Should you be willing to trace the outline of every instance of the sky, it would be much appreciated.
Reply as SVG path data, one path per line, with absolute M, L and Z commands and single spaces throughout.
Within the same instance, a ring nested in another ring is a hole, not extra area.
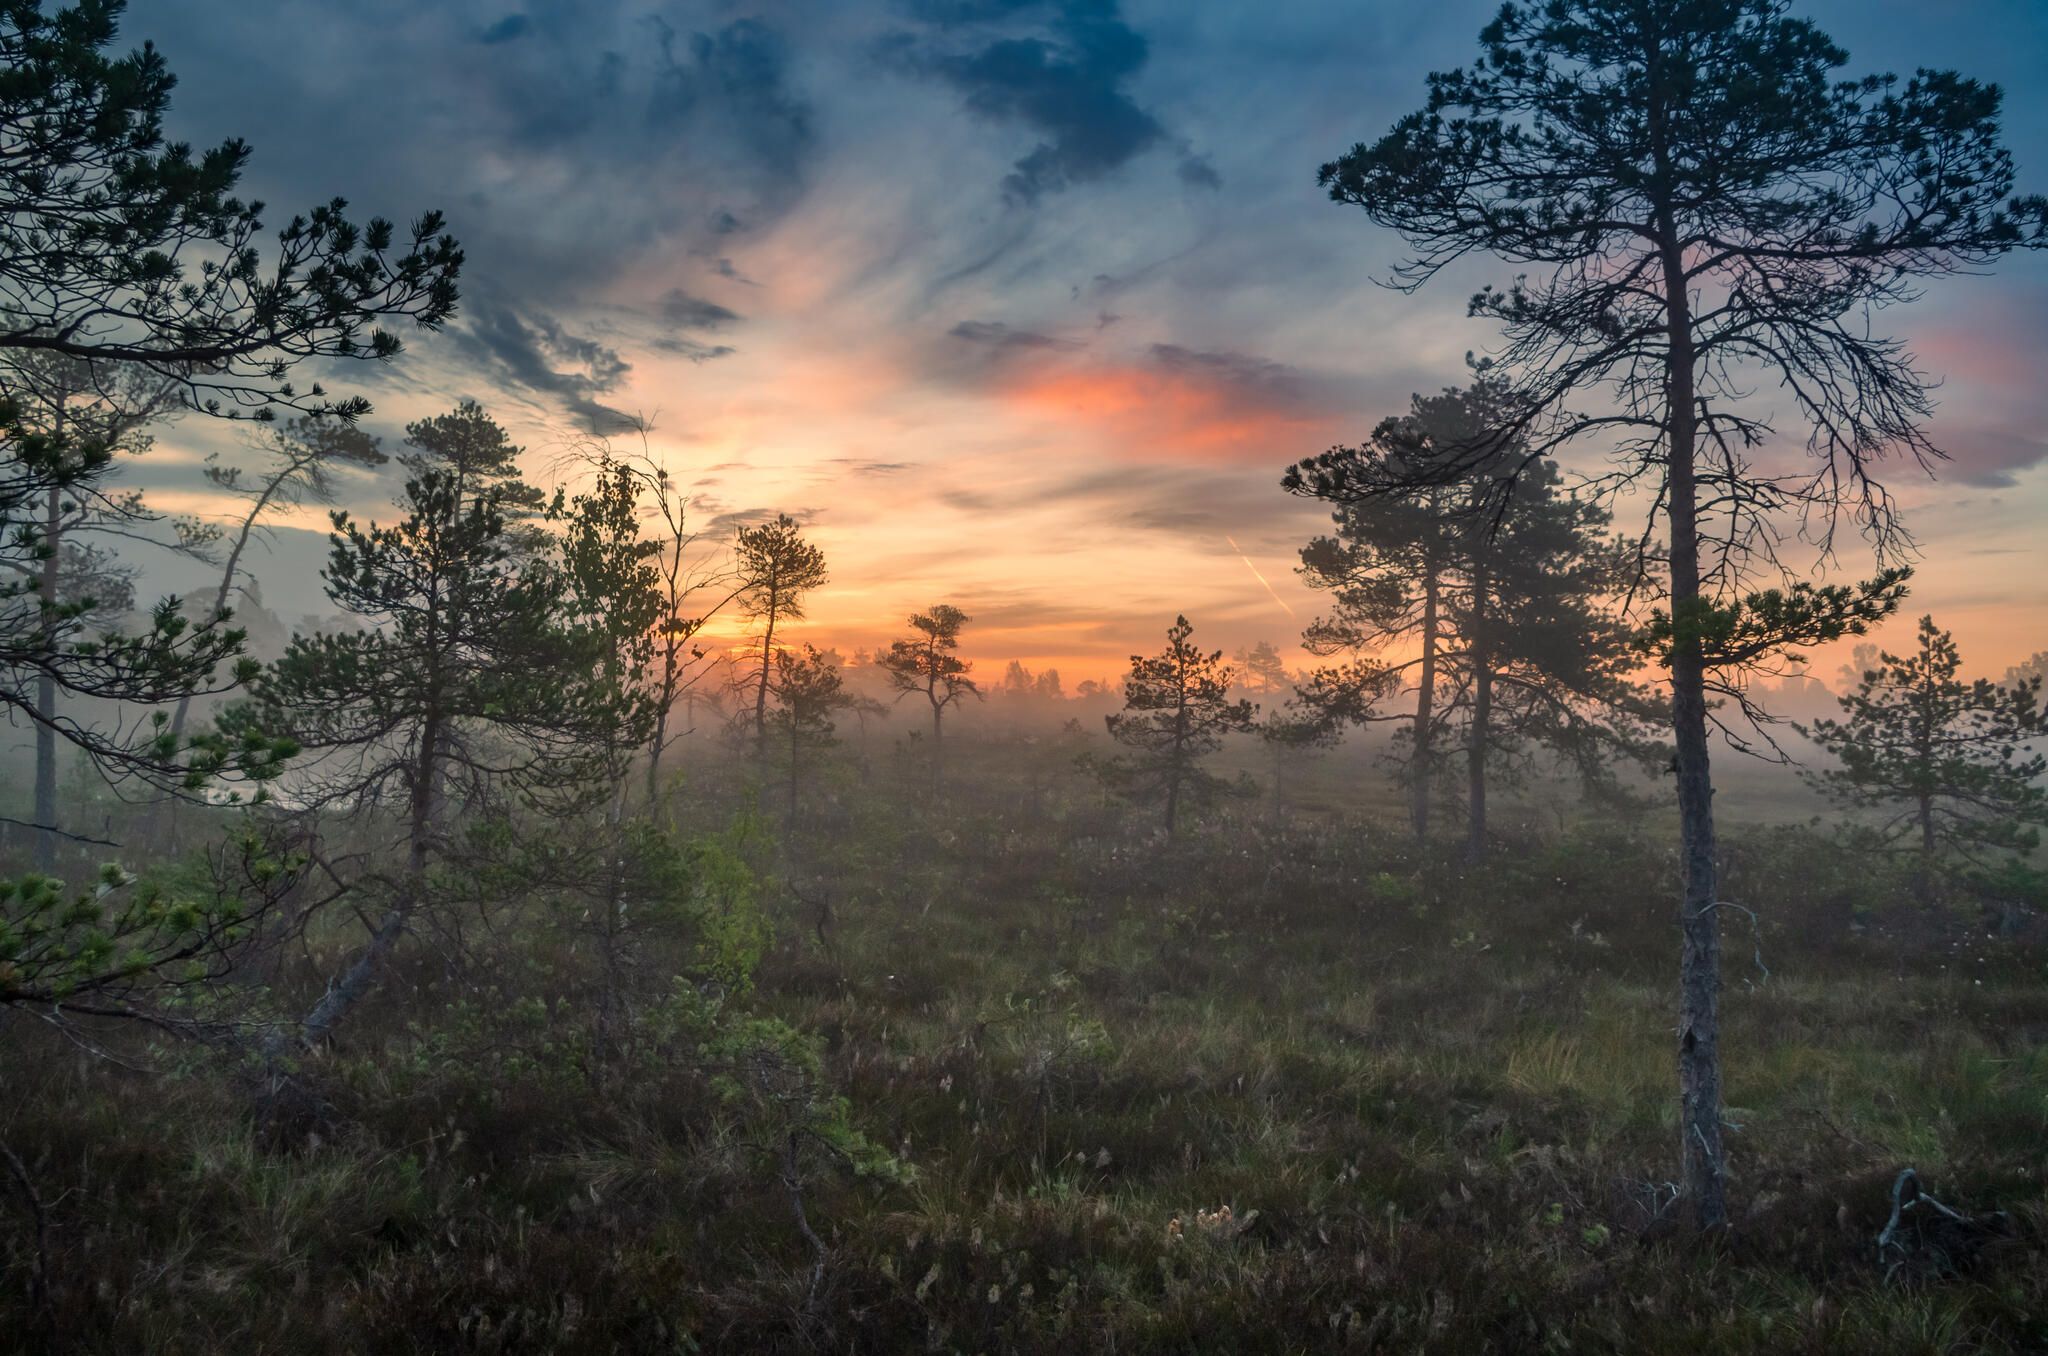
M 1009 658 L 1078 679 L 1111 677 L 1185 612 L 1201 641 L 1229 651 L 1268 638 L 1288 653 L 1321 602 L 1292 568 L 1326 511 L 1279 489 L 1287 464 L 1364 435 L 1416 393 L 1455 384 L 1496 334 L 1463 314 L 1470 288 L 1509 270 L 1477 262 L 1411 296 L 1379 286 L 1401 244 L 1316 188 L 1317 167 L 1421 104 L 1424 73 L 1469 61 L 1490 1 L 1194 3 L 1189 0 L 432 0 L 132 0 L 123 39 L 155 41 L 179 77 L 169 131 L 198 145 L 241 136 L 255 150 L 244 185 L 275 224 L 330 197 L 399 221 L 439 207 L 467 252 L 460 317 L 439 334 L 409 332 L 404 356 L 322 373 L 331 388 L 371 398 L 370 427 L 395 442 L 405 422 L 477 398 L 526 445 L 532 477 L 549 481 L 569 446 L 593 433 L 647 448 L 696 494 L 696 523 L 714 535 L 779 510 L 801 518 L 832 564 L 804 633 L 846 651 L 886 643 L 910 612 L 949 600 L 973 615 L 964 648 L 992 678 Z M 2048 255 L 2007 260 L 1995 277 L 1950 280 L 1889 320 L 1943 382 L 1933 434 L 1953 458 L 1937 482 L 1902 474 L 1896 484 L 1924 553 L 1909 613 L 1931 612 L 1955 633 L 1971 670 L 1995 672 L 2048 645 Z M 1799 7 L 1851 52 L 1851 72 L 1941 65 L 2002 84 L 2023 191 L 2048 191 L 2048 102 L 2028 85 L 2048 52 L 2048 8 L 2033 0 L 1817 0 Z M 164 510 L 221 515 L 196 472 L 208 450 L 237 456 L 236 430 L 194 418 L 167 428 L 132 476 Z M 304 510 L 256 565 L 267 603 L 287 619 L 322 611 L 323 516 Z M 346 504 L 363 517 L 388 517 L 392 483 L 355 479 Z M 190 588 L 175 562 L 144 584 Z M 1907 645 L 1913 623 L 1901 617 L 1877 639 Z

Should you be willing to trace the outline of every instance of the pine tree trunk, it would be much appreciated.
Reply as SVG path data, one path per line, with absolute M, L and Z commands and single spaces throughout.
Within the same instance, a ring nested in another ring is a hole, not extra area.
M 1165 804 L 1165 823 L 1166 833 L 1170 837 L 1176 832 L 1178 803 L 1181 786 L 1181 754 L 1178 743 L 1175 747 L 1168 769 L 1167 794 Z
M 33 818 L 35 822 L 34 861 L 37 870 L 48 873 L 56 865 L 58 804 L 57 740 L 54 728 L 57 694 L 55 680 L 46 673 L 37 678 Z M 62 505 L 61 490 L 51 487 L 46 502 L 43 544 L 49 553 L 41 566 L 38 595 L 47 619 L 54 616 L 60 581 L 61 513 Z
M 935 703 L 932 708 L 932 736 L 931 791 L 935 800 L 941 790 L 943 775 L 942 708 Z
M 1937 843 L 1933 814 L 1933 797 L 1923 794 L 1918 797 L 1917 819 L 1920 829 L 1919 859 L 1914 882 L 1916 901 L 1924 907 L 1932 904 L 1934 897 L 1934 872 Z
M 1680 1017 L 1678 1031 L 1682 1188 L 1696 1226 L 1705 1231 L 1726 1223 L 1726 1176 L 1719 1049 L 1720 935 L 1716 850 L 1700 608 L 1702 603 L 1695 451 L 1696 427 L 1694 365 L 1686 278 L 1675 232 L 1666 230 L 1663 253 L 1669 334 L 1666 379 L 1668 428 L 1671 601 L 1675 627 L 1671 664 L 1676 767 L 1682 846 Z
M 1421 640 L 1422 648 L 1417 704 L 1413 730 L 1414 749 L 1410 792 L 1411 821 L 1417 844 L 1427 843 L 1430 816 L 1430 774 L 1433 751 L 1434 693 L 1437 659 L 1438 599 L 1437 581 L 1432 565 L 1426 578 Z
M 431 843 L 440 802 L 440 719 L 435 709 L 439 697 L 429 688 L 429 716 L 423 727 L 408 815 L 409 838 L 406 873 L 397 896 L 364 949 L 339 980 L 333 983 L 301 1024 L 300 1040 L 311 1047 L 323 1041 L 374 985 L 425 892 L 427 871 L 431 860 Z
M 1482 656 L 1475 661 L 1473 701 L 1467 751 L 1468 801 L 1468 830 L 1465 856 L 1475 863 L 1485 855 L 1487 843 L 1487 790 L 1486 777 L 1489 754 L 1492 693 L 1492 673 L 1489 660 Z
M 756 741 L 757 761 L 765 765 L 767 757 L 767 736 L 766 713 L 773 656 L 772 645 L 776 619 L 776 608 L 772 600 L 767 613 L 762 648 L 762 665 L 758 683 L 756 705 Z

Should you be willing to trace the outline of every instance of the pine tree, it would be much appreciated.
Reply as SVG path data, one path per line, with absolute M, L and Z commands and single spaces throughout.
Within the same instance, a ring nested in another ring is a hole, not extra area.
M 769 730 L 786 745 L 788 811 L 792 821 L 797 817 L 802 774 L 808 756 L 836 745 L 836 714 L 854 705 L 856 699 L 845 692 L 841 666 L 806 642 L 800 651 L 786 649 L 775 653 L 774 709 L 769 716 Z
M 1852 634 L 1897 608 L 1905 574 L 1892 568 L 1855 587 L 1817 587 L 1804 580 L 1752 593 L 1756 571 L 1776 567 L 1780 510 L 1795 509 L 1825 550 L 1843 517 L 1871 533 L 1883 566 L 1898 543 L 1895 509 L 1877 473 L 1881 457 L 1937 458 L 1925 431 L 1930 383 L 1903 346 L 1871 329 L 1869 317 L 1936 276 L 1985 265 L 2012 249 L 2048 245 L 2048 199 L 2014 196 L 2014 164 L 2001 143 L 1999 90 L 1946 72 L 1840 81 L 1845 54 L 1781 0 L 1560 0 L 1504 6 L 1481 34 L 1482 56 L 1468 68 L 1430 74 L 1426 106 L 1322 168 L 1330 196 L 1403 235 L 1411 252 L 1392 280 L 1416 288 L 1468 254 L 1492 254 L 1516 270 L 1513 284 L 1478 292 L 1470 310 L 1503 326 L 1502 370 L 1512 378 L 1522 413 L 1468 453 L 1475 462 L 1495 456 L 1503 439 L 1525 436 L 1531 463 L 1580 438 L 1597 437 L 1617 455 L 1606 488 L 1639 487 L 1653 517 L 1640 539 L 1665 538 L 1665 608 L 1645 638 L 1669 674 L 1683 850 L 1678 1047 L 1682 1192 L 1697 1226 L 1715 1228 L 1727 1220 L 1719 1051 L 1720 907 L 1709 748 L 1709 692 L 1740 693 L 1739 672 L 1761 659 Z M 1756 402 L 1759 375 L 1775 383 L 1816 462 L 1808 475 L 1788 479 L 1753 467 L 1746 451 L 1783 432 Z
M 828 582 L 829 576 L 823 551 L 803 539 L 798 523 L 785 513 L 770 521 L 737 530 L 735 563 L 738 602 L 744 615 L 762 625 L 753 719 L 757 757 L 765 761 L 768 736 L 768 701 L 774 676 L 775 634 L 781 624 L 804 617 L 804 595 Z
M 115 54 L 122 0 L 86 0 L 57 8 L 28 0 L 0 5 L 0 373 L 0 564 L 61 563 L 66 553 L 49 529 L 66 505 L 99 513 L 122 502 L 104 487 L 131 416 L 180 407 L 222 416 L 268 418 L 280 407 L 354 417 L 369 408 L 361 398 L 330 399 L 318 384 L 296 385 L 293 372 L 306 360 L 391 358 L 401 349 L 392 321 L 434 329 L 453 313 L 461 253 L 433 212 L 420 217 L 405 238 L 386 220 L 352 224 L 339 198 L 287 223 L 266 252 L 262 205 L 233 196 L 250 148 L 236 139 L 200 153 L 163 135 L 174 79 L 154 47 Z M 218 773 L 273 771 L 280 748 L 229 745 L 212 733 L 186 740 L 156 717 L 129 724 L 56 715 L 57 698 L 105 702 L 104 710 L 145 708 L 238 686 L 256 667 L 238 661 L 244 636 L 219 613 L 191 620 L 173 598 L 158 601 L 136 633 L 85 634 L 93 607 L 54 596 L 48 576 L 0 584 L 0 703 L 34 723 L 51 758 L 60 739 L 81 750 L 102 778 L 138 778 L 160 791 L 193 792 Z M 41 419 L 38 394 L 52 372 L 87 399 L 89 418 Z
M 1951 636 L 1926 616 L 1919 621 L 1917 652 L 1904 656 L 1881 652 L 1856 689 L 1839 700 L 1845 717 L 1799 728 L 1840 765 L 1807 776 L 1844 807 L 1875 812 L 1874 837 L 1881 851 L 1909 853 L 1914 858 L 1913 889 L 1922 904 L 1932 902 L 1946 868 L 1958 864 L 1983 867 L 1990 852 L 2022 857 L 2034 851 L 2048 822 L 2048 790 L 2039 783 L 2048 766 L 2048 756 L 2033 752 L 2032 741 L 2048 739 L 2048 713 L 2041 708 L 2042 678 L 2031 676 L 2009 684 L 1960 680 L 1960 653 Z
M 1095 765 L 1107 784 L 1122 793 L 1162 801 L 1167 834 L 1175 833 L 1182 804 L 1206 805 L 1231 789 L 1233 784 L 1206 771 L 1200 763 L 1221 747 L 1225 734 L 1252 730 L 1257 707 L 1247 700 L 1232 701 L 1229 695 L 1236 677 L 1234 668 L 1223 663 L 1221 650 L 1205 653 L 1191 643 L 1192 625 L 1181 615 L 1167 633 L 1168 647 L 1157 656 L 1133 656 L 1125 685 L 1125 710 L 1105 717 L 1109 735 L 1132 752 Z
M 615 771 L 619 732 L 634 710 L 587 615 L 604 601 L 575 596 L 576 580 L 545 552 L 519 517 L 535 500 L 517 470 L 518 449 L 480 408 L 468 402 L 451 413 L 410 425 L 402 462 L 412 473 L 398 502 L 405 514 L 395 525 L 360 527 L 347 513 L 336 513 L 331 560 L 323 574 L 330 600 L 366 625 L 354 631 L 298 636 L 257 687 L 257 720 L 268 730 L 288 732 L 312 755 L 292 790 L 307 810 L 364 817 L 373 830 L 388 787 L 404 797 L 396 845 L 365 862 L 366 878 L 387 880 L 386 911 L 362 950 L 301 1024 L 303 1040 L 321 1040 L 369 989 L 417 911 L 433 904 L 429 869 L 451 851 L 448 808 L 453 799 L 481 813 L 507 792 L 527 797 L 601 782 Z
M 890 683 L 900 697 L 916 694 L 926 697 L 931 713 L 931 790 L 935 796 L 941 787 L 943 772 L 943 715 L 946 709 L 968 695 L 980 699 L 981 692 L 969 674 L 973 665 L 956 655 L 962 629 L 971 618 L 955 605 L 941 603 L 922 613 L 913 614 L 908 622 L 915 635 L 895 640 L 880 662 Z
M 1565 752 L 1590 776 L 1599 776 L 1618 726 L 1632 725 L 1640 700 L 1626 678 L 1637 657 L 1630 631 L 1605 604 L 1622 585 L 1624 557 L 1605 537 L 1608 514 L 1588 499 L 1562 493 L 1561 473 L 1549 462 L 1525 466 L 1521 443 L 1505 438 L 1483 459 L 1468 451 L 1515 417 L 1515 398 L 1504 380 L 1483 368 L 1472 386 L 1414 398 L 1410 414 L 1381 423 L 1366 446 L 1336 448 L 1289 471 L 1287 488 L 1335 503 L 1336 534 L 1315 539 L 1302 550 L 1304 579 L 1334 594 L 1335 610 L 1312 625 L 1303 640 L 1312 653 L 1364 656 L 1350 676 L 1327 670 L 1301 694 L 1329 722 L 1389 719 L 1377 707 L 1395 685 L 1413 684 L 1415 707 L 1405 723 L 1412 825 L 1419 840 L 1427 837 L 1440 750 L 1463 729 L 1468 857 L 1483 854 L 1487 838 L 1487 788 L 1508 770 L 1507 756 L 1534 742 Z M 1378 657 L 1388 648 L 1412 645 L 1416 655 L 1391 662 Z

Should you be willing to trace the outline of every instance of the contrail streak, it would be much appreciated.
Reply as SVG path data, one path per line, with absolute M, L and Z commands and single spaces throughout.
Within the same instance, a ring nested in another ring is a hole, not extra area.
M 1294 611 L 1277 592 L 1230 535 L 1226 533 L 1226 540 L 1253 575 L 1275 601 L 1287 614 L 1292 619 L 1298 619 Z

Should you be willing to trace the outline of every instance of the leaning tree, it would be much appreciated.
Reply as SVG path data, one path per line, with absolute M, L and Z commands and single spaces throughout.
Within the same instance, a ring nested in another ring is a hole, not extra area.
M 607 562 L 536 549 L 517 510 L 533 496 L 517 470 L 518 451 L 488 414 L 467 401 L 453 412 L 410 424 L 400 461 L 411 470 L 394 524 L 364 526 L 338 511 L 324 580 L 330 600 L 365 624 L 358 629 L 296 637 L 256 686 L 256 705 L 239 716 L 259 729 L 287 733 L 307 754 L 291 790 L 301 807 L 359 819 L 365 852 L 343 867 L 383 886 L 387 904 L 364 945 L 300 1025 L 303 1040 L 318 1042 L 370 991 L 402 935 L 436 903 L 430 872 L 455 850 L 450 804 L 480 815 L 504 805 L 542 802 L 617 780 L 619 749 L 637 747 L 649 724 L 626 671 L 638 656 L 618 649 L 610 618 L 635 615 L 632 599 L 593 597 L 595 585 L 624 584 L 639 556 L 636 523 L 626 514 L 627 547 Z M 607 554 L 601 521 L 587 533 L 572 525 L 566 544 L 573 553 Z M 375 832 L 389 817 L 397 819 L 389 839 Z M 396 817 L 377 813 L 389 800 L 399 803 Z M 600 505 L 578 517 L 602 516 Z
M 1468 309 L 1504 327 L 1500 366 L 1515 382 L 1524 411 L 1470 447 L 1472 458 L 1493 456 L 1502 438 L 1524 438 L 1531 463 L 1581 438 L 1609 441 L 1615 459 L 1599 484 L 1647 506 L 1640 550 L 1645 567 L 1662 565 L 1664 599 L 1644 635 L 1669 675 L 1682 841 L 1680 1055 L 1682 1188 L 1699 1227 L 1726 1222 L 1719 1026 L 1720 921 L 1709 749 L 1712 692 L 1737 696 L 1743 670 L 1798 647 L 1857 632 L 1898 605 L 1907 540 L 1880 475 L 1888 458 L 1923 467 L 1940 458 L 1924 429 L 1931 383 L 1902 343 L 1876 329 L 1875 312 L 1914 296 L 1921 280 L 1981 266 L 2048 236 L 2048 200 L 2014 196 L 2014 163 L 2000 142 L 2000 90 L 1945 71 L 1839 80 L 1846 54 L 1782 0 L 1555 0 L 1505 6 L 1481 34 L 1482 55 L 1468 67 L 1429 75 L 1426 106 L 1321 169 L 1331 196 L 1403 235 L 1412 252 L 1390 281 L 1417 288 L 1470 254 L 1493 254 L 1518 270 L 1510 286 L 1479 290 Z M 1873 541 L 1882 573 L 1860 585 L 1823 587 L 1790 578 L 1777 549 L 1788 521 L 1825 556 L 1845 520 Z

